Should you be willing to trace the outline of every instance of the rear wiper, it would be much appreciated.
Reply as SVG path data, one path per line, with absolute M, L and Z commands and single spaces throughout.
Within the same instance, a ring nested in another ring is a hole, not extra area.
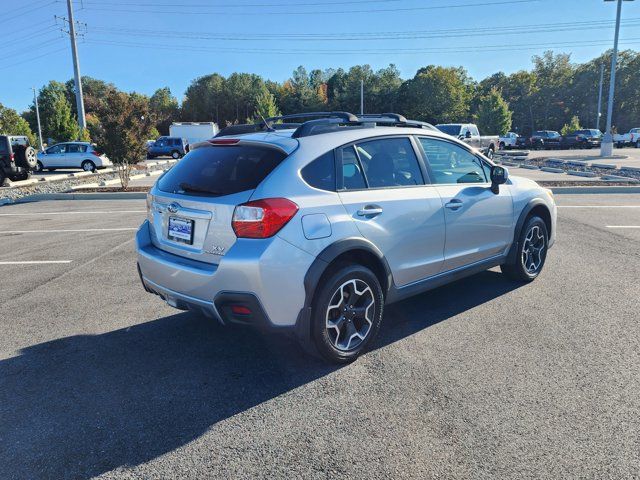
M 179 187 L 182 191 L 187 192 L 202 193 L 206 193 L 216 195 L 224 195 L 225 192 L 218 191 L 205 188 L 186 183 L 179 183 Z

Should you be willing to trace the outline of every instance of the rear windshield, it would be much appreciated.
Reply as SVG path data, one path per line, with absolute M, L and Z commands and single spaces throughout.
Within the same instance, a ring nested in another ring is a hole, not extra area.
M 197 195 L 216 196 L 226 195 L 256 188 L 263 179 L 285 158 L 286 154 L 276 149 L 250 145 L 226 145 L 201 147 L 190 152 L 158 181 L 158 187 L 161 191 L 171 193 L 184 193 Z
M 461 125 L 438 125 L 437 128 L 444 133 L 453 136 L 458 136 L 460 132 L 461 128 Z
M 8 154 L 9 152 L 7 137 L 0 136 L 0 154 Z

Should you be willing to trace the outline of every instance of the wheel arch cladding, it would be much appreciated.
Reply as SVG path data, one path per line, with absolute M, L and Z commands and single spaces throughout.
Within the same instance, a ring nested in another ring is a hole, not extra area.
M 385 295 L 392 286 L 392 278 L 390 269 L 383 254 L 372 243 L 360 238 L 353 238 L 338 241 L 328 246 L 320 253 L 307 272 L 304 282 L 306 297 L 305 306 L 311 305 L 317 289 L 324 279 L 333 272 L 335 267 L 342 264 L 360 264 L 370 269 L 376 275 Z
M 551 217 L 551 213 L 542 199 L 531 199 L 523 209 L 520 214 L 516 223 L 516 226 L 514 230 L 514 239 L 507 258 L 511 261 L 514 261 L 516 253 L 518 250 L 518 240 L 522 229 L 527 219 L 532 216 L 538 216 L 542 218 L 547 228 L 547 233 L 550 238 L 551 234 L 552 224 Z

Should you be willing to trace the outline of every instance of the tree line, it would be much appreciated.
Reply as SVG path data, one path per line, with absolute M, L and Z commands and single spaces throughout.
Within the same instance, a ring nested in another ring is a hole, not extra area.
M 475 121 L 485 134 L 501 134 L 511 130 L 525 135 L 539 129 L 560 130 L 579 125 L 589 128 L 596 127 L 600 66 L 604 65 L 604 90 L 602 111 L 606 112 L 610 59 L 610 51 L 582 64 L 572 62 L 569 54 L 548 52 L 532 57 L 532 68 L 507 75 L 500 72 L 479 81 L 473 80 L 464 68 L 430 65 L 419 69 L 412 78 L 403 79 L 394 64 L 376 71 L 368 65 L 357 65 L 347 69 L 308 70 L 300 65 L 285 82 L 276 82 L 251 73 L 236 73 L 226 76 L 214 73 L 193 79 L 180 102 L 166 86 L 150 96 L 122 92 L 113 84 L 89 77 L 83 77 L 87 130 L 81 133 L 77 127 L 73 80 L 63 83 L 51 81 L 38 92 L 43 138 L 59 141 L 81 138 L 98 142 L 113 134 L 107 126 L 114 125 L 114 113 L 128 109 L 145 128 L 135 130 L 142 141 L 168 133 L 169 125 L 175 121 L 214 121 L 222 127 L 229 124 L 257 121 L 264 117 L 308 111 L 341 110 L 356 113 L 360 112 L 360 84 L 364 85 L 366 113 L 397 112 L 409 118 L 435 123 Z M 619 54 L 614 115 L 614 124 L 617 131 L 626 131 L 640 124 L 640 53 L 627 49 Z M 34 105 L 21 115 L 0 105 L 0 129 L 5 133 L 29 135 L 35 145 L 36 118 Z M 604 117 L 599 126 L 604 130 Z

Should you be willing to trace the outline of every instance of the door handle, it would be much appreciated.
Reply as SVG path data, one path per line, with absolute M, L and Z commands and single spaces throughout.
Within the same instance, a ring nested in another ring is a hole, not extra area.
M 367 216 L 374 216 L 383 213 L 383 209 L 381 207 L 370 205 L 368 205 L 364 207 L 364 208 L 357 211 L 357 215 L 360 216 L 366 217 Z
M 461 200 L 457 199 L 452 199 L 450 202 L 444 205 L 446 209 L 447 208 L 452 210 L 456 210 L 462 207 L 463 206 L 463 202 Z

